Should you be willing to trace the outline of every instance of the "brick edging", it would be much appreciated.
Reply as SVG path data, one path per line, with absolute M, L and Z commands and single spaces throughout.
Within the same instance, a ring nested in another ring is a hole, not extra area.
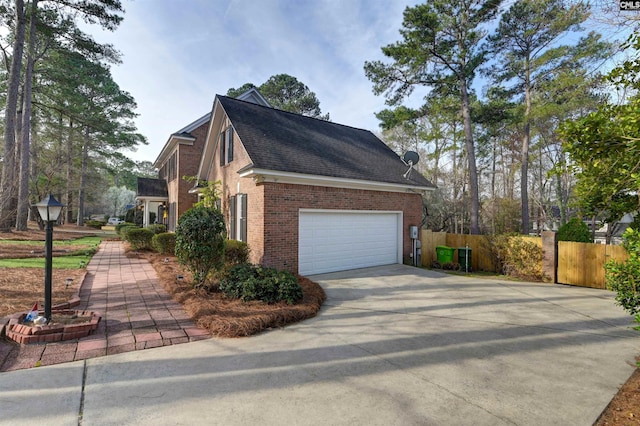
M 22 324 L 24 319 L 27 314 L 22 314 L 16 318 L 11 318 L 6 328 L 6 337 L 11 340 L 20 344 L 41 343 L 46 343 L 77 339 L 87 336 L 96 329 L 102 317 L 93 311 L 78 311 L 66 309 L 68 310 L 52 310 L 52 313 L 59 314 L 68 315 L 87 316 L 92 317 L 88 323 L 76 324 L 60 324 L 31 326 Z

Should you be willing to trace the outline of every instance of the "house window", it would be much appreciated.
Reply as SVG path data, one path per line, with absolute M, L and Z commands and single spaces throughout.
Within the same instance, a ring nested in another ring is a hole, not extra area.
M 245 242 L 247 242 L 247 194 L 243 194 L 239 193 L 234 196 L 231 196 L 229 200 L 229 238 Z
M 175 180 L 177 176 L 177 152 L 174 152 L 168 160 L 163 166 L 161 172 L 161 178 L 165 177 L 168 182 Z
M 220 149 L 220 165 L 223 166 L 230 163 L 233 159 L 233 127 L 229 126 L 225 131 L 221 132 L 219 141 Z

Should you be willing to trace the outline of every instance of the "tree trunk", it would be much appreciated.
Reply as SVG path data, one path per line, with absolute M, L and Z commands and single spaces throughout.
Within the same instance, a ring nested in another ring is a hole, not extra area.
M 24 93 L 23 91 L 24 101 L 21 150 L 17 209 L 16 230 L 23 231 L 27 230 L 27 225 L 29 210 L 29 175 L 30 153 L 31 116 L 32 112 L 32 83 L 34 63 L 37 10 L 37 6 L 38 0 L 32 0 L 29 34 L 30 36 L 28 50 L 27 65 L 25 73 Z
M 469 170 L 469 177 L 470 199 L 471 206 L 470 215 L 470 234 L 479 234 L 479 193 L 477 172 L 475 154 L 475 150 L 469 104 L 469 98 L 467 90 L 466 80 L 464 78 L 460 80 L 462 103 L 462 112 L 465 140 Z
M 22 60 L 24 44 L 25 29 L 24 0 L 15 0 L 16 16 L 16 22 L 15 35 L 12 54 L 11 67 L 9 71 L 4 123 L 4 154 L 2 172 L 0 183 L 0 231 L 10 231 L 14 209 L 12 205 L 15 191 L 15 144 L 16 117 Z
M 88 166 L 89 146 L 89 128 L 85 126 L 83 138 L 82 163 L 81 168 L 79 188 L 78 195 L 78 207 L 77 226 L 84 226 L 84 195 L 86 183 L 86 175 Z
M 528 186 L 529 147 L 530 143 L 530 123 L 531 101 L 531 88 L 530 81 L 529 70 L 527 67 L 525 82 L 525 108 L 524 125 L 522 145 L 521 156 L 521 203 L 522 225 L 522 235 L 528 235 L 530 230 L 529 211 Z
M 73 177 L 72 173 L 73 167 L 73 133 L 74 131 L 73 122 L 72 119 L 69 123 L 69 130 L 67 139 L 66 166 L 66 197 L 65 201 L 66 207 L 66 223 L 73 223 L 73 192 L 72 185 Z M 62 134 L 61 137 L 62 140 Z

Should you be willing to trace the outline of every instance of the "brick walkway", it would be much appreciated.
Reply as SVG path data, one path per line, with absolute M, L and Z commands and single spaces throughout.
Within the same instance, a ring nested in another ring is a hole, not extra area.
M 87 267 L 87 274 L 80 290 L 81 305 L 74 309 L 98 312 L 103 317 L 98 328 L 91 336 L 79 340 L 42 344 L 19 345 L 0 340 L 0 372 L 55 364 L 124 352 L 183 343 L 210 338 L 208 331 L 197 327 L 177 302 L 173 301 L 162 287 L 153 268 L 146 260 L 125 257 L 121 242 L 115 241 L 104 241 Z

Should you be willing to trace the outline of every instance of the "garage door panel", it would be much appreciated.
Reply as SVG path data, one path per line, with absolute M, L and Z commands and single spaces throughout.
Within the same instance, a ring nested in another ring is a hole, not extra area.
M 399 248 L 401 244 L 399 233 L 400 213 L 354 212 L 300 212 L 299 221 L 299 270 L 301 274 L 313 274 L 366 267 L 380 265 L 398 263 L 399 259 Z

